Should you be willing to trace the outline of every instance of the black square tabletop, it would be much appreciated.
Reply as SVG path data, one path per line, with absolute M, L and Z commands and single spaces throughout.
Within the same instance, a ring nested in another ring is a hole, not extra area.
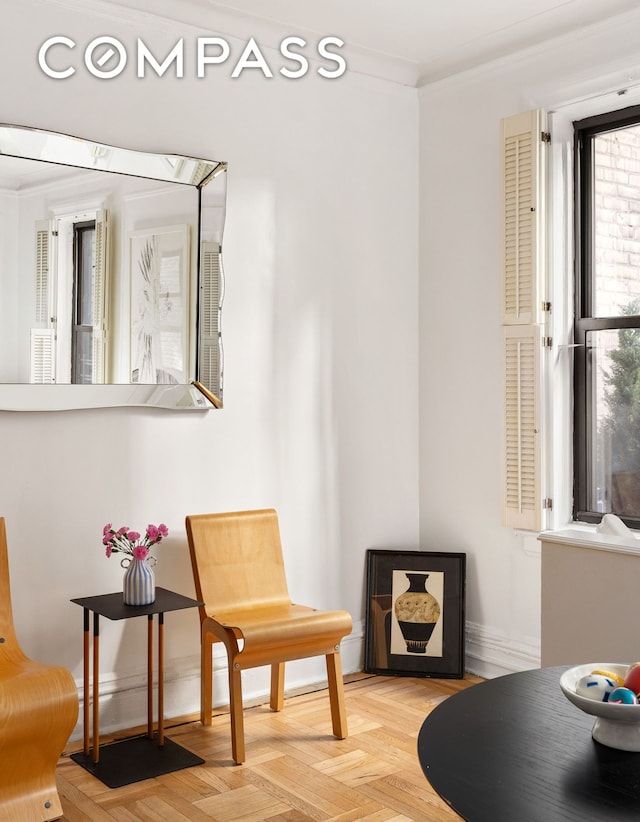
M 152 604 L 136 606 L 124 604 L 122 591 L 108 594 L 72 599 L 72 602 L 111 620 L 118 620 L 141 616 L 145 616 L 199 606 L 205 603 L 161 587 L 157 587 L 155 600 Z

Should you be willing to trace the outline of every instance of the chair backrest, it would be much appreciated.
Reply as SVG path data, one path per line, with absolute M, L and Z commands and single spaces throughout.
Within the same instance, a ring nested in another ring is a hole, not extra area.
M 277 514 L 273 509 L 187 516 L 186 525 L 197 597 L 206 603 L 200 614 L 212 616 L 215 612 L 290 603 L 282 552 Z
M 5 523 L 4 517 L 0 517 L 0 641 L 0 652 L 3 657 L 17 654 L 22 655 L 18 645 L 14 627 L 11 599 L 8 554 Z

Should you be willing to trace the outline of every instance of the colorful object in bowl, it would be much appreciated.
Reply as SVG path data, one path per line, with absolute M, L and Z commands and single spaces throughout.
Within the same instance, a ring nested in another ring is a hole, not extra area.
M 634 705 L 638 704 L 638 699 L 635 693 L 627 687 L 616 687 L 609 695 L 608 702 L 615 704 L 619 704 Z
M 597 673 L 590 673 L 583 676 L 576 682 L 575 689 L 577 694 L 586 698 L 604 702 L 608 701 L 612 692 L 619 687 L 617 682 L 613 679 L 606 675 Z
M 597 669 L 591 672 L 594 675 L 602 675 L 607 677 L 615 682 L 618 686 L 622 687 L 624 684 L 624 678 L 613 672 L 608 670 L 601 669 Z
M 630 665 L 625 675 L 623 683 L 625 687 L 631 689 L 637 696 L 640 692 L 640 662 L 636 662 Z

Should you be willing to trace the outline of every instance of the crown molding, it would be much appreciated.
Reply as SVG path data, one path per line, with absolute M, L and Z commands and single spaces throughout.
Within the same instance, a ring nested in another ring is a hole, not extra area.
M 26 4 L 55 6 L 88 16 L 121 23 L 137 30 L 142 39 L 152 20 L 153 27 L 167 30 L 176 36 L 176 23 L 184 28 L 177 35 L 209 35 L 213 33 L 243 45 L 253 36 L 261 49 L 278 51 L 280 43 L 286 36 L 298 36 L 313 44 L 326 35 L 341 37 L 339 30 L 319 32 L 230 8 L 211 0 L 3 0 L 23 9 Z M 347 73 L 368 77 L 418 89 L 418 92 L 445 90 L 475 78 L 489 77 L 543 57 L 550 52 L 559 52 L 580 42 L 583 55 L 598 53 L 589 50 L 589 41 L 626 44 L 637 31 L 640 23 L 640 9 L 634 9 L 529 46 L 519 48 L 507 54 L 455 62 L 434 72 L 423 72 L 419 63 L 371 50 L 346 41 L 342 53 L 347 61 Z M 589 70 L 589 60 L 582 59 L 585 72 Z M 308 55 L 311 63 L 318 62 Z
M 46 4 L 112 22 L 118 22 L 135 30 L 143 40 L 151 22 L 154 27 L 169 31 L 175 36 L 209 36 L 213 34 L 243 45 L 251 38 L 255 39 L 261 49 L 279 51 L 280 42 L 287 36 L 297 36 L 313 44 L 325 36 L 341 37 L 339 31 L 318 32 L 294 26 L 286 26 L 276 21 L 223 7 L 209 0 L 162 0 L 113 0 L 46 0 Z M 357 74 L 415 88 L 417 84 L 419 71 L 416 63 L 372 51 L 345 41 L 342 54 L 347 62 L 347 74 Z M 26 0 L 12 0 L 22 8 Z M 312 56 L 308 55 L 309 63 L 320 62 Z M 145 40 L 148 47 L 153 44 Z M 176 28 L 178 23 L 182 30 Z
M 638 64 L 637 32 L 640 26 L 640 7 L 573 31 L 550 38 L 540 43 L 456 71 L 447 76 L 439 78 L 419 77 L 417 84 L 419 97 L 450 92 L 461 86 L 507 76 L 515 70 L 529 66 L 534 69 L 533 80 L 527 91 L 548 100 L 548 105 L 559 105 L 567 99 L 567 94 L 578 99 L 581 94 L 593 93 L 596 88 L 603 92 L 624 87 L 625 67 Z M 569 70 L 573 73 L 563 83 L 560 92 L 557 78 L 536 84 L 535 69 L 552 59 L 574 64 Z M 604 49 L 603 44 L 611 44 L 612 55 L 601 57 Z

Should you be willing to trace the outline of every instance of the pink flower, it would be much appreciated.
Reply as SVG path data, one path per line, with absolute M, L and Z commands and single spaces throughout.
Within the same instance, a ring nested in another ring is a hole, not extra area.
M 150 557 L 149 549 L 153 545 L 161 542 L 164 537 L 168 535 L 168 529 L 165 524 L 155 525 L 151 524 L 147 526 L 145 534 L 142 538 L 140 533 L 125 526 L 115 530 L 110 522 L 103 527 L 102 543 L 105 547 L 107 557 L 119 552 L 137 559 L 145 559 Z

